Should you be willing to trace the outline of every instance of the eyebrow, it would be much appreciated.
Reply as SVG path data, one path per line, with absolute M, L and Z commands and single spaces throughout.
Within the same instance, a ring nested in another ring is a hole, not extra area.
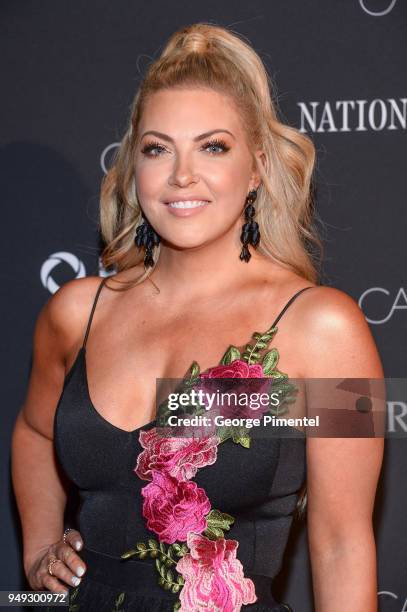
M 225 132 L 231 135 L 235 140 L 235 137 L 229 130 L 225 129 L 216 129 L 209 131 L 199 135 L 193 138 L 193 142 L 198 142 L 216 133 L 221 132 Z M 165 140 L 169 142 L 174 142 L 174 140 L 169 136 L 163 133 L 154 130 L 150 130 L 143 133 L 141 140 L 145 136 L 149 134 L 154 135 Z

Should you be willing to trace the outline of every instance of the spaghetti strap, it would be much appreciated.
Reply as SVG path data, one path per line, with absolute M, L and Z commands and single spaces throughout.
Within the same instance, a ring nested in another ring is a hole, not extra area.
M 108 277 L 104 277 L 102 281 L 100 283 L 95 296 L 90 314 L 82 346 L 83 349 L 86 348 L 86 344 L 88 337 L 93 317 L 99 296 L 101 291 L 104 284 Z
M 293 295 L 288 301 L 284 307 L 276 318 L 271 327 L 275 327 L 285 312 L 294 300 L 304 291 L 313 287 L 311 285 L 300 290 Z

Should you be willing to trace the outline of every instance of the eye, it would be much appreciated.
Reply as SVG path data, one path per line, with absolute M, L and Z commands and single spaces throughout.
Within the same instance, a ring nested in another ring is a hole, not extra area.
M 210 147 L 215 147 L 219 149 L 222 151 L 212 152 L 212 154 L 215 153 L 215 154 L 220 153 L 224 153 L 230 150 L 230 146 L 229 148 L 224 141 L 220 139 L 213 139 L 207 142 L 206 142 L 203 148 L 206 149 Z
M 144 155 L 152 157 L 157 157 L 157 155 L 152 153 L 153 150 L 158 149 L 164 150 L 165 148 L 157 142 L 149 142 L 143 147 L 141 151 Z

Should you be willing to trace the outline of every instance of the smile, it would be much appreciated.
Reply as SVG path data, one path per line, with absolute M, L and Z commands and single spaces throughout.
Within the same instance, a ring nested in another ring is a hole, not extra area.
M 183 201 L 169 202 L 168 205 L 171 208 L 189 209 L 203 206 L 210 202 L 206 201 L 200 201 L 197 200 L 193 201 Z

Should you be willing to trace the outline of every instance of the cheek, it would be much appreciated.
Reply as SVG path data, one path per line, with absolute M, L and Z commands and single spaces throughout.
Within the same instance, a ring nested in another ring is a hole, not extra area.
M 247 184 L 248 180 L 245 175 L 245 172 L 234 165 L 226 169 L 222 172 L 214 173 L 208 181 L 214 201 L 213 218 L 219 220 L 220 223 L 230 223 L 242 213 L 245 201 Z
M 248 186 L 250 178 L 250 174 L 248 170 L 250 164 L 244 159 L 235 157 L 224 161 L 215 168 L 212 168 L 212 173 L 207 173 L 207 182 L 211 189 L 215 202 L 219 207 L 219 214 L 226 218 L 230 218 L 237 215 L 243 211 L 245 201 L 248 191 Z
M 166 185 L 166 177 L 164 173 L 157 168 L 158 164 L 155 168 L 153 163 L 139 164 L 135 174 L 138 195 L 143 203 L 147 203 L 152 200 L 156 200 L 161 198 Z

